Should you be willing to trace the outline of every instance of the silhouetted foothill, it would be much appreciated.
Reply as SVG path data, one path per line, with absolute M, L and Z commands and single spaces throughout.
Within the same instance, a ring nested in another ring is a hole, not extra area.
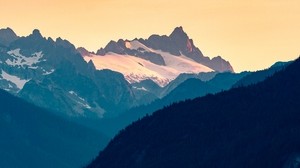
M 95 168 L 103 167 L 108 168 L 126 167 L 129 168 L 163 168 L 184 167 L 189 168 L 208 167 L 225 168 L 223 167 L 238 168 L 285 168 L 298 167 L 299 154 L 300 148 L 300 127 L 299 123 L 300 117 L 300 108 L 299 104 L 300 96 L 300 60 L 299 58 L 281 71 L 268 78 L 263 82 L 246 87 L 241 87 L 222 92 L 215 95 L 208 95 L 204 97 L 177 103 L 156 112 L 152 116 L 147 116 L 135 122 L 120 132 L 88 167 Z

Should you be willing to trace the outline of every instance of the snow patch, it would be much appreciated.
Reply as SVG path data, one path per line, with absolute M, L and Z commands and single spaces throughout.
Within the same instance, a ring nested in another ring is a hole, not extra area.
M 34 65 L 42 61 L 46 61 L 40 59 L 44 56 L 43 55 L 42 51 L 33 53 L 32 55 L 28 57 L 21 54 L 20 52 L 20 48 L 6 52 L 13 58 L 8 59 L 5 61 L 8 65 L 15 66 L 22 66 L 20 67 L 28 66 L 28 68 L 35 69 L 39 68 L 38 67 Z
M 2 78 L 13 83 L 21 90 L 24 86 L 29 80 L 20 79 L 19 77 L 11 75 L 2 70 L 1 77 L 2 75 Z M 11 84 L 10 86 L 12 87 Z
M 149 91 L 147 89 L 143 87 L 141 88 L 140 88 L 133 86 L 134 89 L 138 90 Z
M 131 48 L 131 43 L 128 41 L 126 41 L 125 44 L 126 48 L 132 49 Z
M 52 74 L 55 70 L 56 69 L 51 69 L 50 71 L 42 70 L 45 72 L 41 75 L 47 75 Z
M 72 91 L 69 91 L 69 94 L 76 96 L 76 98 L 80 99 L 77 101 L 78 104 L 85 108 L 90 109 L 91 109 L 91 107 L 87 102 L 86 100 L 79 96 L 76 92 Z

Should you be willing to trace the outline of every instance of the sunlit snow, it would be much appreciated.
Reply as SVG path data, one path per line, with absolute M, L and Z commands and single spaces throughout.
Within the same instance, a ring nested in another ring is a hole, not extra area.
M 122 55 L 110 52 L 103 56 L 94 55 L 90 56 L 85 56 L 84 58 L 88 63 L 91 59 L 98 70 L 106 69 L 110 69 L 121 73 L 125 76 L 126 80 L 131 83 L 138 82 L 149 78 L 161 86 L 164 86 L 176 78 L 179 74 L 184 73 L 192 73 L 209 72 L 213 70 L 199 63 L 198 63 L 183 55 L 179 56 L 175 56 L 170 53 L 152 49 L 147 47 L 136 40 L 130 42 L 126 42 L 126 47 L 133 49 L 143 48 L 145 51 L 152 52 L 159 54 L 162 56 L 167 66 L 158 65 L 144 59 L 129 55 Z

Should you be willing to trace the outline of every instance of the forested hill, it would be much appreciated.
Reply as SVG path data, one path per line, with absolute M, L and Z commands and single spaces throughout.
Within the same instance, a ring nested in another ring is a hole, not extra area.
M 88 167 L 115 168 L 123 167 L 130 168 L 172 168 L 176 167 L 195 168 L 203 167 L 206 168 L 242 168 L 290 168 L 299 166 L 300 149 L 300 61 L 299 58 L 282 71 L 276 73 L 271 77 L 260 83 L 246 87 L 237 88 L 214 95 L 209 95 L 202 98 L 198 98 L 172 105 L 156 112 L 152 116 L 148 116 L 136 122 L 129 126 L 113 139 L 106 148 Z

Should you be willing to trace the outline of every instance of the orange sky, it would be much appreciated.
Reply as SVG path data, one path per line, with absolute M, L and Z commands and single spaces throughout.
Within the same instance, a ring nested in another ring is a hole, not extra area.
M 300 5 L 300 0 L 186 0 L 182 1 L 166 0 L 75 0 L 0 0 L 0 28 L 10 27 L 19 35 L 27 35 L 31 33 L 34 28 L 38 28 L 44 36 L 56 38 L 60 36 L 74 43 L 77 47 L 83 46 L 90 50 L 95 51 L 99 48 L 105 46 L 110 40 L 127 39 L 132 39 L 136 37 L 146 38 L 152 34 L 170 34 L 173 29 L 177 26 L 183 26 L 185 30 L 204 54 L 210 57 L 220 55 L 224 58 L 230 61 L 236 71 L 262 69 L 279 60 L 285 61 L 297 58 L 300 53 L 300 13 L 299 9 Z

